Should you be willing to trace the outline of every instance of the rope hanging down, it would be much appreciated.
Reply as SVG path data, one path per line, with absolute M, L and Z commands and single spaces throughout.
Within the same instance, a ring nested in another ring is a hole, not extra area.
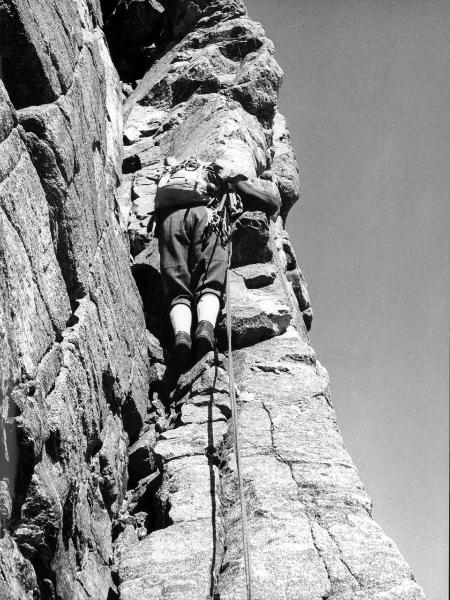
M 229 269 L 228 269 L 226 284 L 226 301 L 227 323 L 228 353 L 228 364 L 230 395 L 233 429 L 234 446 L 236 459 L 241 511 L 242 532 L 244 563 L 246 582 L 247 600 L 252 600 L 252 585 L 250 560 L 246 503 L 244 492 L 241 459 L 241 446 L 238 425 L 237 407 L 234 376 L 232 350 L 231 302 Z M 231 262 L 232 245 L 230 240 L 229 254 Z

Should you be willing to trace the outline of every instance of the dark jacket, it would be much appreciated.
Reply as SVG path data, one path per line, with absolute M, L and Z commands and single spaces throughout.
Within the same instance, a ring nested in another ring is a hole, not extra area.
M 280 207 L 280 203 L 276 196 L 268 192 L 260 190 L 251 185 L 248 181 L 240 181 L 233 186 L 236 192 L 241 198 L 245 210 L 252 211 L 263 211 L 270 217 L 279 211 Z

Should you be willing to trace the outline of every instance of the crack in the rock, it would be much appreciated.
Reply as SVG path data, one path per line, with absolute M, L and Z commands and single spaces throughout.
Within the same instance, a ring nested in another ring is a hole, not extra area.
M 88 589 L 86 587 L 85 583 L 80 577 L 76 577 L 76 580 L 80 585 L 82 587 L 88 598 L 92 598 L 92 596 Z
M 356 576 L 352 571 L 344 559 L 342 550 L 328 529 L 323 527 L 317 519 L 314 511 L 305 504 L 301 496 L 300 487 L 295 478 L 293 471 L 293 466 L 294 462 L 289 461 L 282 457 L 276 447 L 274 439 L 274 429 L 275 431 L 273 420 L 269 410 L 262 399 L 261 404 L 269 418 L 271 426 L 271 435 L 273 451 L 276 458 L 281 462 L 287 465 L 289 468 L 291 476 L 296 488 L 299 501 L 304 510 L 304 513 L 308 520 L 310 527 L 312 540 L 319 557 L 324 564 L 330 583 L 333 583 L 329 575 L 329 568 L 317 545 L 313 532 L 313 522 L 324 528 L 334 543 L 339 555 L 339 559 L 360 588 L 363 589 L 362 585 Z
M 320 517 L 317 519 L 315 519 L 319 526 L 326 530 L 330 538 L 333 542 L 338 552 L 339 558 L 340 561 L 361 589 L 364 589 L 364 586 L 345 560 L 343 552 L 338 542 L 335 537 L 331 532 L 329 528 L 324 527 L 320 522 Z
M 282 456 L 276 447 L 274 434 L 275 432 L 275 428 L 273 420 L 270 411 L 262 399 L 261 398 L 261 403 L 262 407 L 265 411 L 269 419 L 270 425 L 270 429 L 272 449 L 272 453 L 278 461 L 284 464 L 289 467 L 292 477 L 296 484 L 292 471 L 292 467 L 291 463 Z
M 310 528 L 311 537 L 312 541 L 317 553 L 323 564 L 330 584 L 330 590 L 327 595 L 323 599 L 328 597 L 332 592 L 332 575 L 331 570 L 318 544 L 314 531 L 313 524 L 309 516 L 307 516 Z
M 310 522 L 313 520 L 316 525 L 322 529 L 333 543 L 338 553 L 338 559 L 350 575 L 360 589 L 364 589 L 366 591 L 370 591 L 370 587 L 364 587 L 350 567 L 344 558 L 342 550 L 334 537 L 331 533 L 329 529 L 321 524 L 320 520 L 320 516 L 316 515 L 312 516 L 308 515 Z M 375 589 L 379 589 L 378 585 Z

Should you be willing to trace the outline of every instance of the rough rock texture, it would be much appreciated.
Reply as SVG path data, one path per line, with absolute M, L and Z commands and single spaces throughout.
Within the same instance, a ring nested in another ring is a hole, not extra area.
M 0 5 L 1 52 L 3 81 L 0 85 L 1 124 L 0 133 L 0 284 L 2 469 L 8 477 L 13 504 L 8 529 L 14 541 L 4 538 L 13 550 L 8 564 L 15 566 L 0 573 L 17 598 L 108 598 L 115 588 L 111 575 L 113 518 L 126 491 L 127 460 L 121 470 L 120 454 L 126 455 L 129 434 L 138 429 L 147 416 L 149 360 L 147 354 L 145 323 L 139 298 L 130 269 L 128 243 L 118 222 L 115 189 L 121 174 L 122 146 L 122 118 L 120 84 L 100 28 L 101 14 L 96 2 L 1 0 Z M 121 446 L 110 438 L 125 440 Z
M 277 112 L 277 94 L 283 75 L 261 26 L 249 20 L 241 0 L 201 0 L 0 0 L 0 335 L 1 355 L 0 598 L 69 600 L 206 599 L 218 594 L 222 600 L 245 597 L 235 459 L 231 433 L 227 355 L 209 355 L 180 376 L 171 364 L 169 336 L 161 298 L 157 244 L 148 226 L 153 214 L 156 185 L 166 156 L 233 159 L 254 183 L 281 196 L 281 216 L 270 223 L 262 212 L 244 214 L 234 235 L 231 278 L 233 340 L 255 600 L 421 599 L 425 597 L 395 546 L 371 518 L 371 505 L 339 434 L 329 394 L 327 373 L 317 360 L 307 335 L 312 317 L 307 288 L 283 224 L 300 191 L 297 165 L 284 118 Z M 219 352 L 225 351 L 223 319 L 218 328 Z M 116 68 L 127 83 L 121 87 Z

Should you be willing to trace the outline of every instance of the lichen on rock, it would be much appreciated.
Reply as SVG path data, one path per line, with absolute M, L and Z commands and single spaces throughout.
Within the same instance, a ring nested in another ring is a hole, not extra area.
M 154 212 L 154 195 L 166 156 L 233 159 L 255 185 L 279 195 L 282 208 L 276 222 L 257 212 L 244 214 L 235 232 L 230 273 L 233 358 L 237 386 L 254 589 L 257 600 L 425 598 L 400 553 L 371 518 L 371 504 L 339 434 L 328 388 L 328 374 L 318 361 L 308 336 L 312 315 L 307 287 L 285 228 L 289 211 L 300 195 L 299 174 L 285 119 L 277 111 L 277 97 L 283 74 L 261 25 L 251 21 L 241 0 L 61 0 L 39 0 L 32 5 L 21 0 L 0 0 L 0 344 L 2 352 L 0 383 L 2 510 L 0 596 L 20 600 L 130 600 L 136 597 L 205 600 L 219 594 L 222 600 L 245 597 L 245 588 L 235 458 L 233 445 L 224 322 L 218 326 L 218 353 L 208 355 L 181 375 L 171 365 L 166 315 L 162 305 L 157 243 L 147 225 Z

